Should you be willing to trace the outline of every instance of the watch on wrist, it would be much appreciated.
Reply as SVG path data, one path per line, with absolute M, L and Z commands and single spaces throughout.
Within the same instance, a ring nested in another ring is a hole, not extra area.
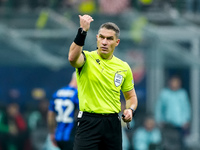
M 135 110 L 134 109 L 130 107 L 131 108 L 127 108 L 132 110 L 132 116 L 136 115 L 135 114 Z

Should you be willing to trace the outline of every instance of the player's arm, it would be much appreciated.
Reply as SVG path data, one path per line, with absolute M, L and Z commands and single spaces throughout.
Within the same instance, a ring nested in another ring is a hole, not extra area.
M 76 68 L 80 68 L 84 63 L 85 59 L 84 60 L 84 55 L 82 54 L 82 50 L 85 40 L 87 33 L 88 29 L 89 31 L 90 25 L 90 24 L 93 20 L 93 18 L 91 16 L 87 15 L 82 15 L 84 16 L 79 15 L 80 23 L 80 27 L 78 31 L 77 35 L 74 41 L 71 45 L 69 50 L 68 59 L 71 65 Z
M 54 112 L 49 110 L 47 116 L 47 124 L 49 129 L 50 137 L 51 140 L 53 145 L 56 146 L 57 146 L 57 144 L 55 140 L 55 135 L 56 123 L 57 125 L 55 118 L 55 113 Z
M 47 116 L 47 122 L 50 134 L 54 134 L 55 133 L 56 123 L 57 125 L 55 118 L 55 113 L 54 112 L 49 110 Z
M 138 102 L 136 94 L 135 89 L 131 89 L 133 90 L 127 92 L 123 92 L 126 102 L 126 108 L 123 113 L 125 115 L 124 119 L 123 117 L 124 122 L 130 122 L 132 120 L 133 116 L 133 110 L 134 112 L 137 108 Z

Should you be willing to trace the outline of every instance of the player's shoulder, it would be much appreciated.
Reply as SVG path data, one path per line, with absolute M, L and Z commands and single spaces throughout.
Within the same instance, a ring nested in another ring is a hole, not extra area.
M 60 91 L 69 89 L 68 88 L 68 86 L 63 86 L 65 87 L 62 87 L 56 90 L 58 91 L 54 92 L 57 93 Z
M 55 98 L 56 96 L 57 98 L 59 93 L 67 88 L 67 85 L 66 87 L 62 87 L 58 89 L 53 93 L 53 97 Z
M 76 92 L 76 88 L 70 87 L 71 86 L 67 86 L 63 87 L 59 89 L 54 93 L 54 97 L 72 97 Z

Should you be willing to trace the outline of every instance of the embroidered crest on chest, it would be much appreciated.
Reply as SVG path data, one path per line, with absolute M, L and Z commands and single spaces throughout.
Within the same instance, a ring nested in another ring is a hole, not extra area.
M 115 73 L 114 82 L 116 87 L 120 86 L 122 82 L 123 78 L 123 76 L 117 73 Z

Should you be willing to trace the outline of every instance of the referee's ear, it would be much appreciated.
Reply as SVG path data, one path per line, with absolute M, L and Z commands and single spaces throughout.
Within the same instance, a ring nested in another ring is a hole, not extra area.
M 118 46 L 120 42 L 120 39 L 117 39 L 116 42 L 116 46 Z

